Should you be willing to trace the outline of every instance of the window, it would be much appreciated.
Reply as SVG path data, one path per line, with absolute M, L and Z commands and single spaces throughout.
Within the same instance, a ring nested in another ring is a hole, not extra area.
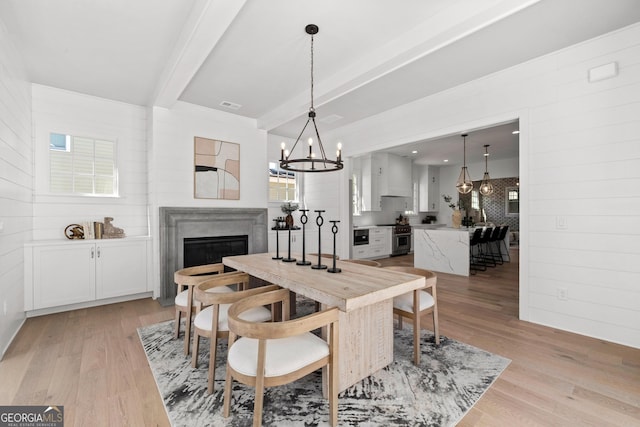
M 296 174 L 293 172 L 281 169 L 276 162 L 269 162 L 269 201 L 298 201 L 298 183 L 296 179 Z
M 506 216 L 519 216 L 519 187 L 507 187 L 505 193 L 505 212 Z
M 471 193 L 471 209 L 479 210 L 480 209 L 479 200 L 479 191 L 473 190 Z
M 360 204 L 361 196 L 359 193 L 360 184 L 357 173 L 354 173 L 352 176 L 351 186 L 352 184 L 352 215 L 357 216 L 361 214 Z
M 49 189 L 53 193 L 88 195 L 118 196 L 116 165 L 116 146 L 115 141 L 74 136 L 64 134 L 50 133 L 49 153 L 50 175 Z

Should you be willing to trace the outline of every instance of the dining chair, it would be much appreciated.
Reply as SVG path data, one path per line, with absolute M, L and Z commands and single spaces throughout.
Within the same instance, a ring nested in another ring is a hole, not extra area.
M 208 393 L 213 393 L 214 387 L 216 354 L 218 339 L 226 339 L 228 335 L 228 310 L 231 304 L 245 297 L 274 290 L 281 289 L 276 285 L 270 285 L 248 289 L 250 275 L 245 273 L 221 274 L 208 279 L 194 287 L 194 299 L 202 304 L 202 309 L 196 314 L 193 324 L 192 368 L 198 368 L 200 337 L 208 337 L 209 341 Z M 243 319 L 255 322 L 262 322 L 272 320 L 272 312 L 261 305 L 243 313 Z M 243 290 L 234 292 L 230 287 L 234 285 Z
M 342 261 L 358 264 L 370 266 L 375 267 L 380 267 L 383 265 L 377 261 L 373 260 L 361 259 L 347 259 Z
M 184 354 L 188 356 L 190 349 L 191 328 L 193 312 L 198 310 L 198 306 L 193 299 L 193 290 L 194 286 L 202 282 L 215 275 L 224 273 L 224 265 L 221 263 L 216 263 L 197 266 L 189 267 L 178 270 L 174 273 L 174 281 L 177 286 L 177 293 L 174 300 L 175 312 L 175 320 L 174 337 L 177 339 L 180 333 L 180 327 L 182 314 L 185 314 Z
M 229 417 L 232 393 L 232 383 L 234 379 L 246 385 L 255 387 L 254 411 L 253 426 L 261 426 L 263 408 L 264 388 L 290 383 L 326 366 L 328 370 L 328 382 L 330 425 L 337 427 L 338 372 L 338 309 L 334 307 L 292 320 L 288 320 L 289 290 L 281 289 L 247 297 L 232 304 L 228 311 L 229 332 L 228 349 L 224 398 L 224 417 Z M 257 323 L 243 319 L 242 314 L 257 307 L 276 304 L 281 304 L 283 321 L 270 323 Z M 321 327 L 326 327 L 326 341 L 310 332 Z
M 432 271 L 413 267 L 395 266 L 388 266 L 383 268 L 400 272 L 424 276 L 426 280 L 425 287 L 403 295 L 394 298 L 393 303 L 393 313 L 398 315 L 398 324 L 400 329 L 403 327 L 402 318 L 406 317 L 413 320 L 414 346 L 414 364 L 419 366 L 420 358 L 420 320 L 421 316 L 430 313 L 432 314 L 434 329 L 435 344 L 439 345 L 440 341 L 438 321 L 437 298 L 436 289 L 437 275 Z

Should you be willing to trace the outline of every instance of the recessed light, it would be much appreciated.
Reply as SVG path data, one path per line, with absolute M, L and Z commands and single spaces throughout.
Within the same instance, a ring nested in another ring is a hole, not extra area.
M 444 159 L 444 161 L 445 163 L 449 161 L 448 159 Z
M 513 134 L 516 135 L 514 134 L 519 134 L 520 133 L 519 130 L 515 130 L 511 133 Z
M 413 150 L 412 153 L 412 154 L 416 154 L 419 152 L 417 150 Z

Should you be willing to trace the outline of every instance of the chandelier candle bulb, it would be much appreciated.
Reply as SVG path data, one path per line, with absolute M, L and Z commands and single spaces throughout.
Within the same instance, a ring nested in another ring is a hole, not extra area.
M 281 145 L 281 161 L 285 160 L 284 159 L 285 152 L 285 148 L 286 146 L 284 142 L 282 142 Z

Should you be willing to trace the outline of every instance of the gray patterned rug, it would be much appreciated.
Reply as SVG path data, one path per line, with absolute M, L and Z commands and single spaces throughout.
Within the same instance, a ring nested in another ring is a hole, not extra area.
M 394 346 L 394 363 L 339 394 L 339 426 L 454 426 L 476 402 L 509 364 L 510 360 L 442 336 L 440 346 L 436 348 L 430 331 L 422 331 L 421 366 L 413 365 L 411 324 L 395 331 Z M 191 368 L 190 361 L 183 353 L 183 339 L 173 340 L 173 320 L 137 329 L 164 403 L 172 426 L 248 426 L 252 423 L 254 389 L 234 381 L 231 417 L 225 419 L 222 415 L 223 393 L 225 372 L 226 340 L 219 343 L 214 394 L 207 396 L 208 340 L 202 340 L 198 369 Z M 328 426 L 328 401 L 322 398 L 320 373 L 316 372 L 291 384 L 266 389 L 263 414 L 263 426 Z

